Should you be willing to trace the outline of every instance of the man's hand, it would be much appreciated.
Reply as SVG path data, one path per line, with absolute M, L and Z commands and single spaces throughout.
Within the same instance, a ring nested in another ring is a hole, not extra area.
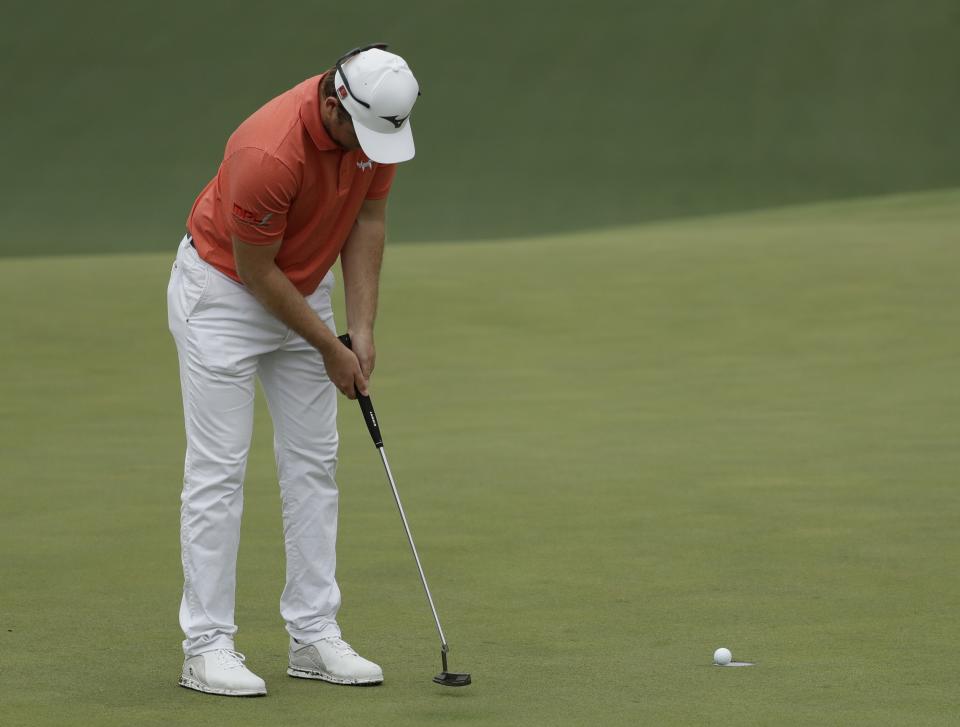
M 276 265 L 275 258 L 280 248 L 280 242 L 269 245 L 252 245 L 234 238 L 234 252 L 238 274 L 250 292 L 276 317 L 298 333 L 320 351 L 329 377 L 338 389 L 351 399 L 356 399 L 356 391 L 368 396 L 367 378 L 356 355 L 338 340 L 306 302 L 304 298 Z M 368 361 L 368 371 L 372 371 L 372 334 L 365 339 L 361 334 L 359 351 L 364 352 L 362 361 Z
M 367 379 L 364 375 L 357 357 L 351 350 L 337 340 L 335 345 L 330 347 L 322 354 L 326 370 L 330 379 L 341 392 L 350 399 L 356 399 L 358 391 L 365 396 L 369 396 Z
M 360 332 L 347 331 L 350 336 L 352 349 L 358 360 L 364 377 L 369 381 L 372 375 L 375 365 L 376 353 L 374 344 L 372 331 Z

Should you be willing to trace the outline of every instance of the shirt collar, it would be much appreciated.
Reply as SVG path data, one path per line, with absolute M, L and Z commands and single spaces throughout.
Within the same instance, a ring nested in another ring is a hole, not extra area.
M 321 111 L 321 85 L 326 74 L 308 80 L 306 97 L 300 109 L 300 117 L 315 145 L 322 151 L 336 150 L 340 148 L 327 132 L 322 122 Z

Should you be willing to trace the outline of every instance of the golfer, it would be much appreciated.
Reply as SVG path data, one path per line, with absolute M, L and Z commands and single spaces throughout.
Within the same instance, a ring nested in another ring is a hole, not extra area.
M 343 684 L 380 684 L 384 678 L 380 666 L 358 655 L 343 639 L 336 619 L 341 600 L 335 576 L 338 508 L 337 465 L 337 388 L 351 399 L 366 391 L 375 364 L 374 327 L 385 232 L 385 208 L 397 164 L 415 156 L 409 117 L 420 90 L 405 60 L 377 45 L 351 51 L 323 75 L 310 78 L 267 103 L 239 126 L 229 139 L 218 172 L 196 199 L 174 264 L 167 293 L 169 325 L 177 346 L 187 442 L 185 459 L 180 532 L 184 587 L 179 613 L 185 658 L 179 684 L 202 692 L 238 696 L 265 695 L 266 683 L 249 669 L 235 645 L 235 586 L 245 469 L 252 432 L 255 380 L 259 377 L 272 415 L 286 549 L 286 581 L 279 605 L 290 638 L 288 675 Z M 339 256 L 342 268 L 347 325 L 352 351 L 337 340 L 331 304 L 332 268 Z

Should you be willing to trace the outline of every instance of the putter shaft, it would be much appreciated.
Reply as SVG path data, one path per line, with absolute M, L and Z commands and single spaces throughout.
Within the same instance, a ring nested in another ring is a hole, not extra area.
M 465 686 L 472 683 L 470 673 L 452 673 L 448 671 L 447 656 L 449 649 L 412 535 L 411 530 L 402 505 L 397 487 L 384 448 L 379 424 L 370 397 L 357 391 L 356 395 L 366 426 L 374 444 L 378 450 L 401 518 L 408 541 L 416 563 L 420 579 L 428 600 L 441 643 L 442 672 L 434 677 L 433 681 L 444 686 Z M 352 350 L 352 342 L 349 334 L 343 334 L 338 338 L 347 348 Z
M 377 447 L 387 475 L 395 501 L 399 511 L 407 538 L 416 563 L 420 579 L 428 600 L 441 642 L 441 651 L 444 671 L 446 668 L 446 655 L 448 651 L 448 645 L 440 621 L 424 572 L 400 498 L 396 484 L 384 448 L 382 444 Z

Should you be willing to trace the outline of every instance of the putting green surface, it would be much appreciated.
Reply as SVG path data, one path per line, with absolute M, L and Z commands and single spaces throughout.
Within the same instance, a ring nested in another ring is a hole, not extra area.
M 180 690 L 178 508 L 183 439 L 174 347 L 165 327 L 164 290 L 177 236 L 167 254 L 2 260 L 4 354 L 0 363 L 0 723 L 7 725 L 433 725 L 955 724 L 960 494 L 960 409 L 957 274 L 960 267 L 960 191 L 694 220 L 546 239 L 391 247 L 386 261 L 373 392 L 392 464 L 452 648 L 451 669 L 473 672 L 474 686 L 449 691 L 430 683 L 440 664 L 432 623 L 380 464 L 353 403 L 342 400 L 341 620 L 347 640 L 383 665 L 387 682 L 375 690 L 342 688 L 285 677 L 286 636 L 277 610 L 284 572 L 280 512 L 267 410 L 261 405 L 248 477 L 239 570 L 238 647 L 271 690 L 263 700 L 230 700 Z M 719 645 L 758 665 L 744 670 L 710 667 L 711 652 Z

